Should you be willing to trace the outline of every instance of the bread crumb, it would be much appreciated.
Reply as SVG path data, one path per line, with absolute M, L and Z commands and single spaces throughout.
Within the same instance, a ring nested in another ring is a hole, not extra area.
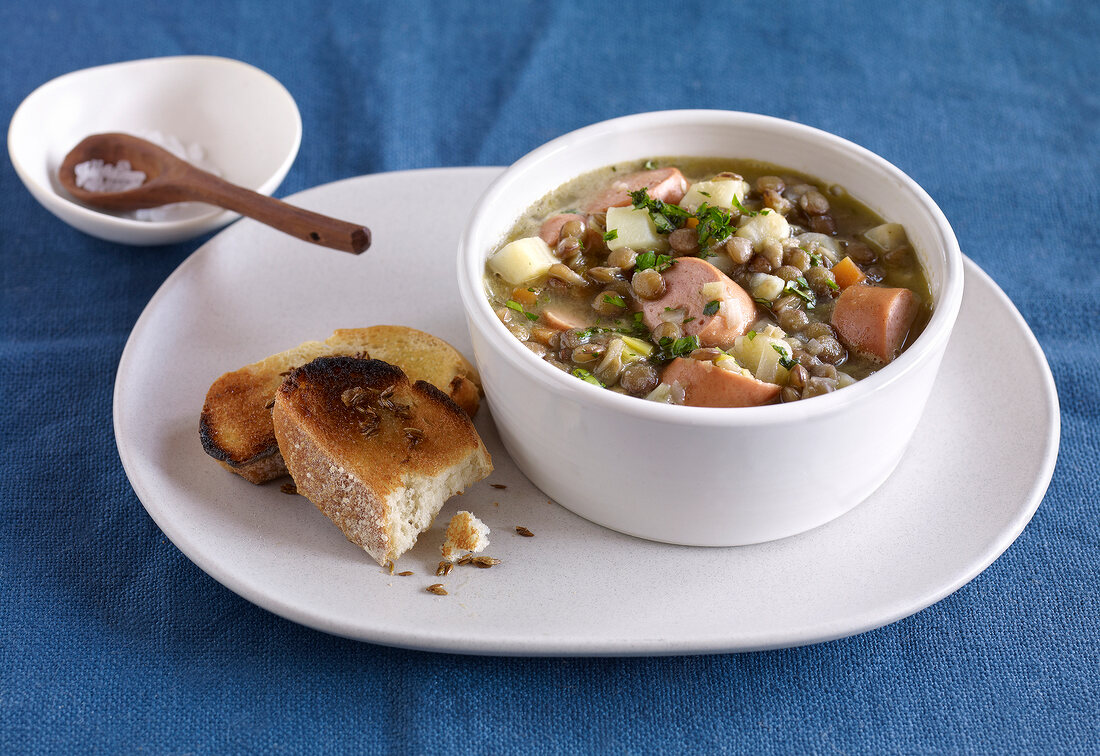
M 489 544 L 488 536 L 490 529 L 469 511 L 459 511 L 453 516 L 448 525 L 441 551 L 445 560 L 450 561 L 456 558 L 459 552 L 479 552 L 485 549 Z

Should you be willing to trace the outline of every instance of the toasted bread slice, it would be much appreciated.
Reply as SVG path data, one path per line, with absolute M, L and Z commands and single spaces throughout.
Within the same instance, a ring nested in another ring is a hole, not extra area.
M 257 484 L 288 474 L 279 452 L 270 418 L 270 409 L 276 391 L 289 371 L 322 356 L 372 356 L 398 366 L 414 381 L 425 380 L 447 393 L 472 417 L 479 407 L 480 381 L 476 370 L 459 352 L 443 340 L 421 331 L 403 326 L 375 326 L 370 328 L 337 330 L 326 342 L 311 341 L 224 375 L 217 379 L 208 391 L 200 419 L 200 437 L 205 451 L 229 470 Z
M 399 368 L 381 361 L 342 357 L 322 357 L 292 371 L 278 389 L 271 414 L 276 438 L 298 492 L 308 498 L 344 532 L 345 536 L 381 564 L 399 558 L 431 524 L 446 500 L 492 472 L 491 459 L 467 414 L 445 394 L 427 381 L 411 382 Z
M 378 359 L 400 367 L 413 382 L 420 380 L 427 381 L 446 393 L 472 417 L 476 414 L 481 393 L 479 376 L 474 366 L 457 350 L 445 341 L 425 332 L 403 326 L 381 325 L 357 329 L 337 329 L 325 343 L 334 347 L 338 354 L 352 356 L 364 351 L 373 359 Z

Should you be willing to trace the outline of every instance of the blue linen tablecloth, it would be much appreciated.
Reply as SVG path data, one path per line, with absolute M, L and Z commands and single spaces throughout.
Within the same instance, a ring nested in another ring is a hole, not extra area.
M 149 11 L 119 0 L 0 3 L 0 111 L 9 114 L 37 86 L 62 73 L 107 62 L 175 54 L 213 54 L 245 60 L 281 79 L 299 103 L 305 127 L 301 151 L 278 195 L 353 175 L 419 167 L 508 164 L 552 136 L 605 118 L 647 110 L 689 107 L 747 110 L 789 118 L 839 134 L 882 155 L 914 177 L 944 209 L 965 251 L 1004 288 L 1031 326 L 1051 363 L 1062 407 L 1062 447 L 1051 488 L 1030 525 L 1001 558 L 960 591 L 918 614 L 873 632 L 813 647 L 743 655 L 618 659 L 497 659 L 403 651 L 340 639 L 293 624 L 245 602 L 197 569 L 162 535 L 137 502 L 117 457 L 110 421 L 112 381 L 128 331 L 159 284 L 202 240 L 161 248 L 128 248 L 87 237 L 54 219 L 25 192 L 8 161 L 0 167 L 0 398 L 0 741 L 0 752 L 499 752 L 612 751 L 1100 753 L 1100 400 L 1100 254 L 1095 236 L 1100 205 L 1100 4 L 1084 2 L 717 4 L 417 3 L 178 2 Z

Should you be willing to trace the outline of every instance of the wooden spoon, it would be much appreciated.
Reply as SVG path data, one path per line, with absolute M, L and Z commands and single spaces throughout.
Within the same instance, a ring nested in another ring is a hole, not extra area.
M 305 241 L 355 254 L 365 251 L 370 246 L 371 234 L 366 227 L 342 221 L 296 207 L 233 184 L 198 168 L 149 141 L 123 133 L 104 133 L 87 137 L 67 154 L 61 165 L 58 178 L 62 186 L 76 199 L 92 207 L 116 211 L 130 211 L 184 201 L 196 201 L 218 206 L 251 218 Z M 97 192 L 84 190 L 76 185 L 75 166 L 96 158 L 112 165 L 127 159 L 134 170 L 144 172 L 147 178 L 140 187 L 120 192 Z

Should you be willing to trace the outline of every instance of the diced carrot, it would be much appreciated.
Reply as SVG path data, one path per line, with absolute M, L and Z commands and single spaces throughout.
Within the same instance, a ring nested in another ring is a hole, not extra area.
M 536 292 L 530 291 L 528 287 L 519 286 L 515 288 L 512 293 L 512 299 L 523 305 L 535 305 L 537 297 Z
M 860 268 L 852 261 L 850 257 L 845 257 L 834 265 L 832 268 L 838 286 L 843 289 L 855 284 L 861 283 L 866 277 Z
M 693 216 L 688 219 L 686 223 L 686 227 L 693 229 L 697 227 L 699 222 L 698 218 Z

